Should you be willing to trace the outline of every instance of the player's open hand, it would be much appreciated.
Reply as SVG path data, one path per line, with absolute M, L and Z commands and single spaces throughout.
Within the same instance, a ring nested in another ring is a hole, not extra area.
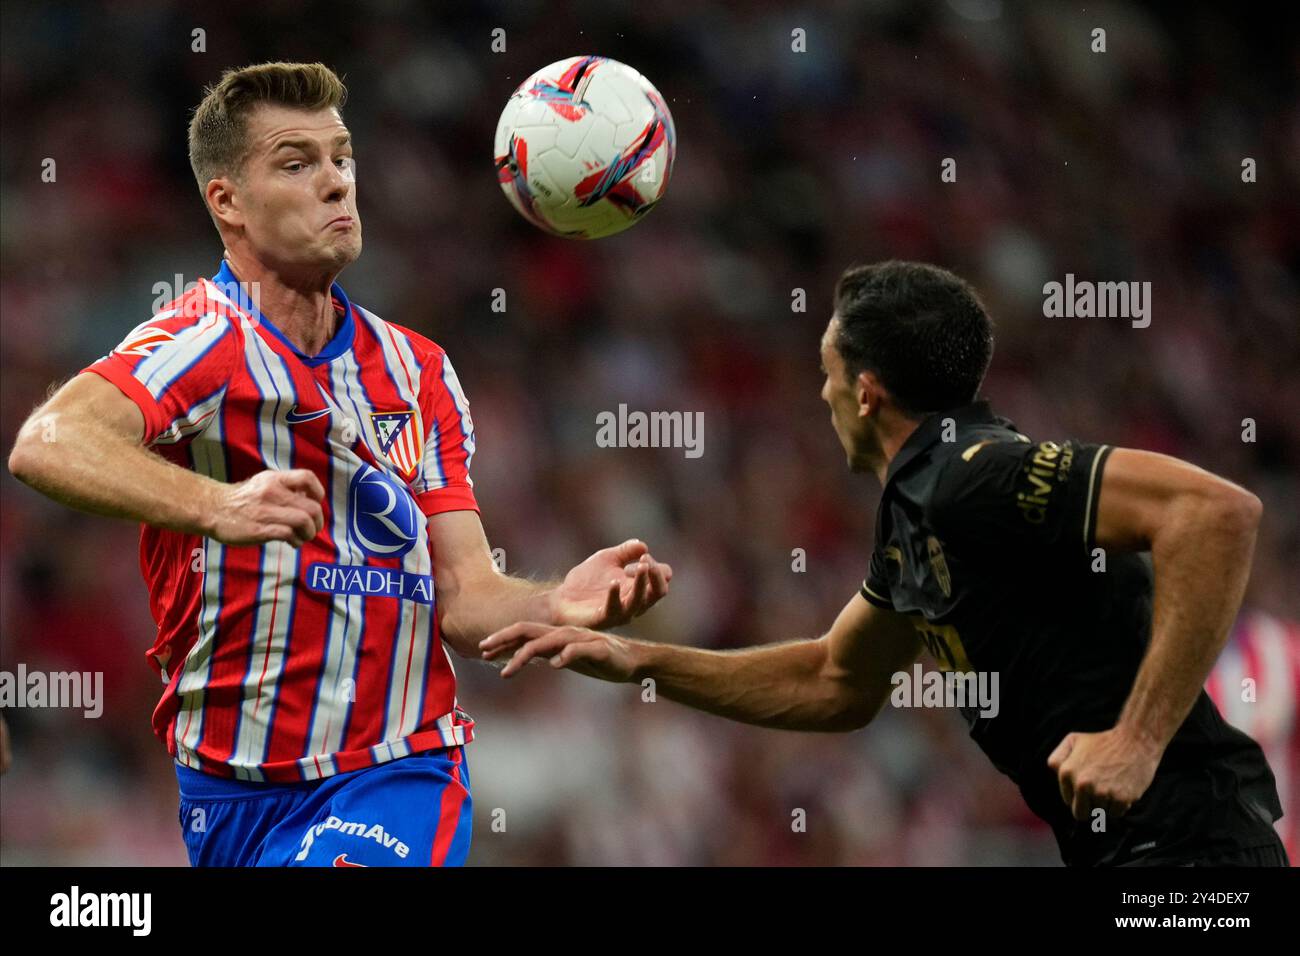
M 570 571 L 563 582 L 553 593 L 555 624 L 601 629 L 621 625 L 642 614 L 667 594 L 672 574 L 671 566 L 654 560 L 645 543 L 636 539 L 630 539 L 617 546 L 599 550 Z
M 323 509 L 324 489 L 315 474 L 305 469 L 263 471 L 244 481 L 223 486 L 212 510 L 209 536 L 227 545 L 255 545 L 275 540 L 284 541 L 297 548 L 314 538 L 324 527 Z
M 1161 754 L 1148 743 L 1140 741 L 1116 728 L 1100 733 L 1069 733 L 1048 758 L 1048 765 L 1057 774 L 1061 795 L 1077 821 L 1087 821 L 1096 808 L 1104 810 L 1107 816 L 1123 816 L 1151 785 Z
M 548 659 L 552 668 L 568 668 L 592 677 L 615 682 L 624 682 L 632 679 L 635 668 L 634 643 L 615 635 L 573 626 L 557 626 L 532 622 L 521 622 L 509 626 L 491 635 L 479 643 L 483 659 L 491 661 L 510 656 L 501 673 L 502 678 L 512 677 L 533 659 Z

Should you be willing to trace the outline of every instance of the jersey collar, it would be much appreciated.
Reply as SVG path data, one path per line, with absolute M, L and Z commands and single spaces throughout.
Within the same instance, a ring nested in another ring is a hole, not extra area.
M 220 271 L 210 280 L 233 302 L 256 322 L 267 329 L 306 365 L 314 366 L 326 363 L 340 356 L 351 347 L 355 334 L 355 326 L 352 307 L 344 291 L 338 283 L 331 284 L 331 294 L 343 306 L 343 318 L 334 336 L 316 356 L 306 356 L 268 319 L 257 308 L 245 293 L 240 281 L 230 268 L 228 261 L 223 259 Z
M 957 427 L 975 424 L 996 424 L 1002 421 L 992 411 L 988 400 L 978 400 L 967 405 L 928 414 L 905 441 L 887 468 L 886 487 L 894 476 L 926 449 L 941 439 L 945 420 L 951 418 Z

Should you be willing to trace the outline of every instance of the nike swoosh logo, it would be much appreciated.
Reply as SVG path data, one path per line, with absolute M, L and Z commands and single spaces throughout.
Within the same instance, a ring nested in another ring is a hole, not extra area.
M 308 422 L 330 414 L 330 409 L 326 408 L 311 412 L 301 413 L 297 412 L 298 406 L 295 404 L 291 410 L 286 414 L 285 419 L 288 424 L 293 425 Z
M 365 867 L 368 865 L 351 862 L 346 859 L 346 854 L 340 854 L 333 859 L 333 867 Z

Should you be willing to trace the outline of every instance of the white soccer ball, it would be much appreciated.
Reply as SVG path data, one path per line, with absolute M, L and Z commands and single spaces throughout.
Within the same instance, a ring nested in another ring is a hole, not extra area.
M 625 64 L 601 56 L 576 56 L 552 63 L 526 79 L 510 97 L 499 119 L 495 139 L 495 158 L 499 182 L 508 199 L 526 219 L 546 231 L 565 238 L 594 239 L 618 233 L 642 218 L 664 196 L 675 155 L 675 131 L 671 115 L 661 95 L 643 75 Z

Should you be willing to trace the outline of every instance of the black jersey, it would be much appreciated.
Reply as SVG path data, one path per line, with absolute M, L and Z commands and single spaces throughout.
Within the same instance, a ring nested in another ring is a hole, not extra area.
M 1225 723 L 1204 690 L 1166 749 L 1151 787 L 1122 819 L 1074 821 L 1046 759 L 1068 733 L 1106 731 L 1116 724 L 1149 642 L 1152 617 L 1152 574 L 1146 555 L 1101 552 L 1094 541 L 1101 476 L 1111 447 L 1067 441 L 1032 441 L 981 402 L 928 417 L 909 437 L 889 467 L 876 521 L 876 543 L 861 593 L 871 604 L 909 614 L 941 670 L 997 675 L 998 707 L 961 706 L 972 736 L 999 770 L 1015 780 L 1030 808 L 1052 827 L 1067 865 L 1117 864 L 1142 859 L 1177 859 L 1180 853 L 1267 843 L 1281 810 L 1273 777 L 1257 743 Z

